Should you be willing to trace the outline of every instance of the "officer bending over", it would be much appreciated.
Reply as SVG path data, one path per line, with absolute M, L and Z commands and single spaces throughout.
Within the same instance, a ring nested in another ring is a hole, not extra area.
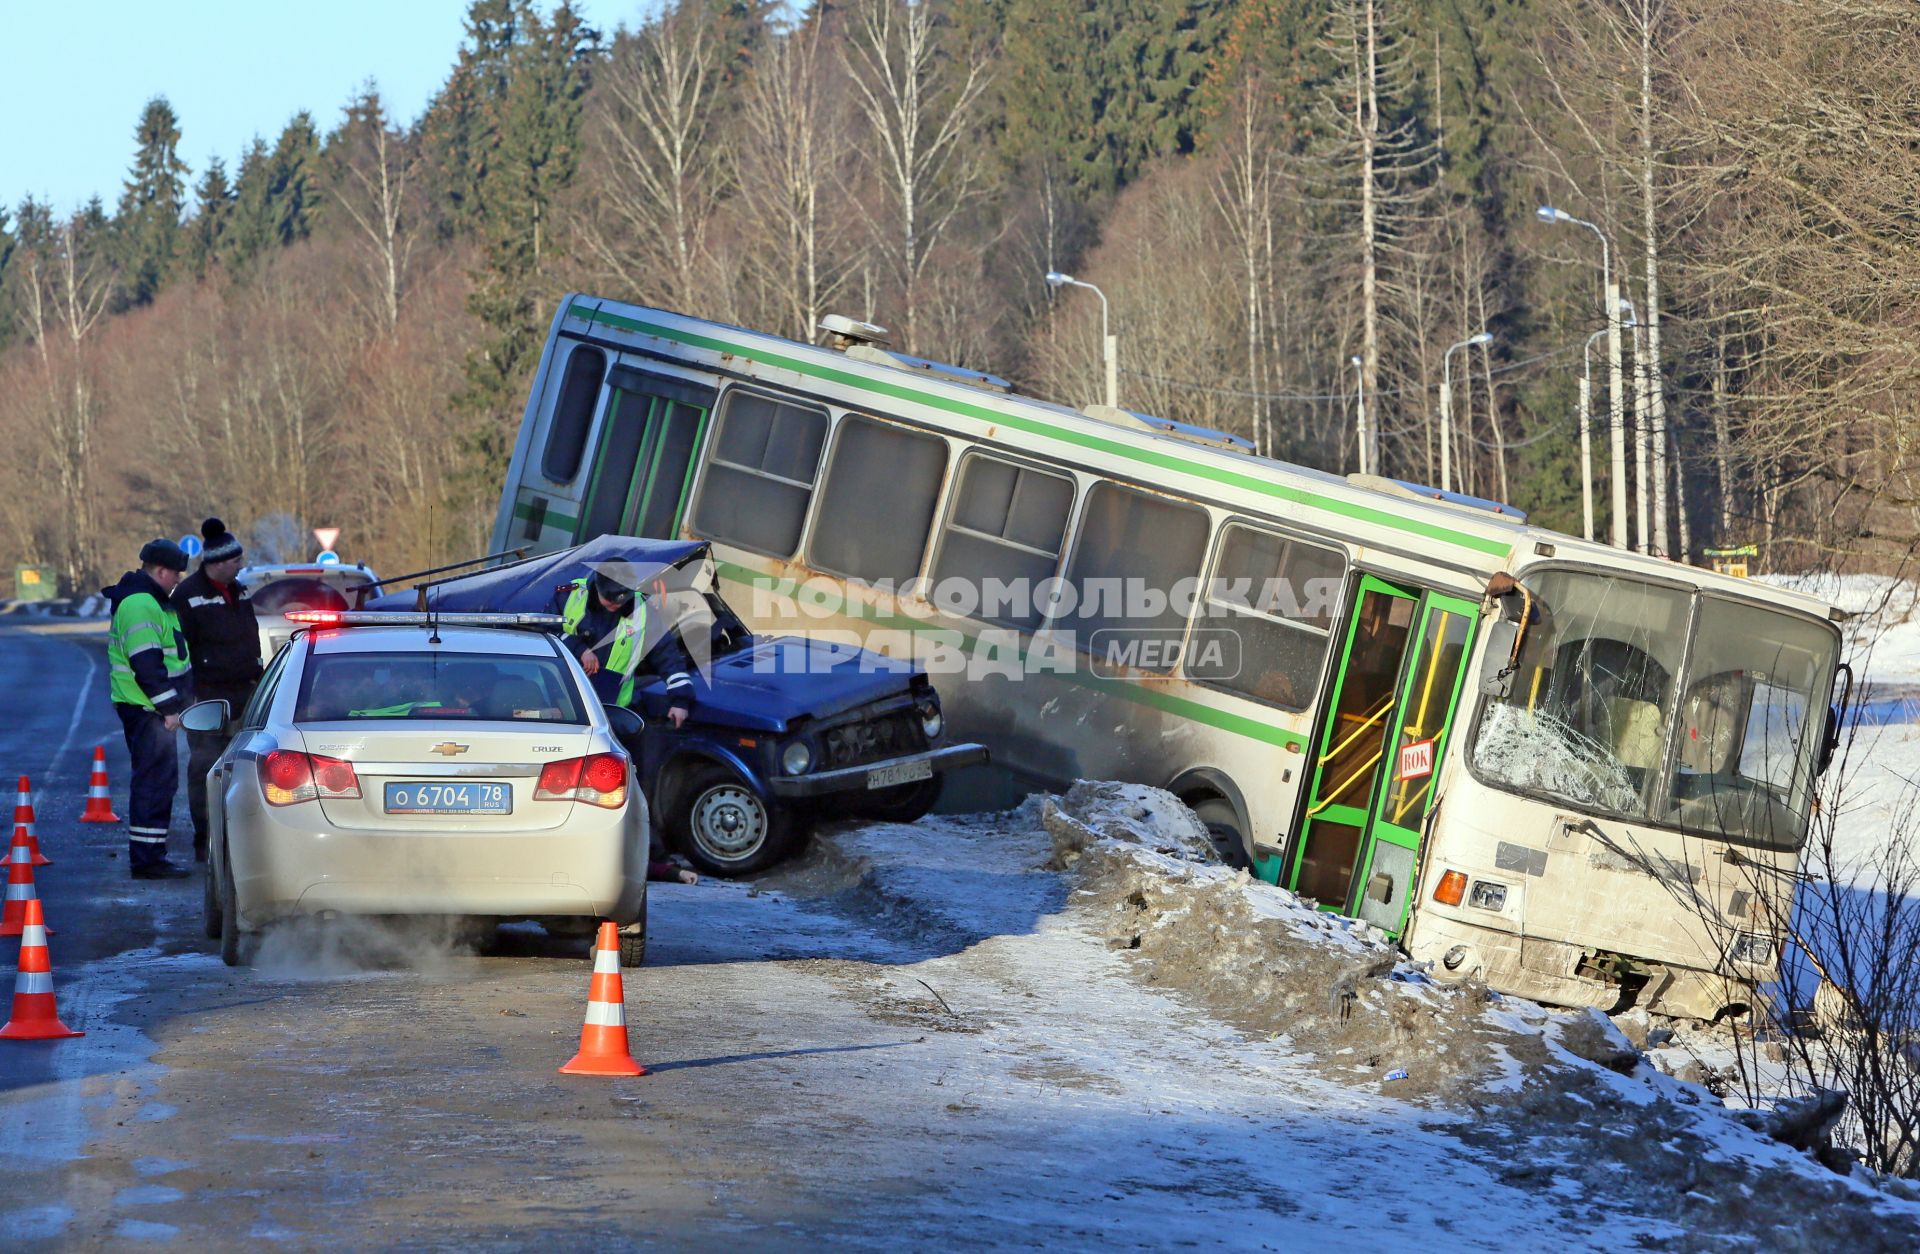
M 170 599 L 189 563 L 182 549 L 167 539 L 153 539 L 140 550 L 141 569 L 125 573 L 117 585 L 103 590 L 113 608 L 108 645 L 110 696 L 121 722 L 133 766 L 128 824 L 130 869 L 135 879 L 179 878 L 192 874 L 189 869 L 167 860 L 167 839 L 179 773 L 175 735 L 180 713 L 194 700 L 187 643 Z
M 633 572 L 606 568 L 556 588 L 555 603 L 563 621 L 563 640 L 580 662 L 602 701 L 629 706 L 643 672 L 665 676 L 670 721 L 678 729 L 691 714 L 694 697 L 691 660 L 671 625 L 664 622 L 657 641 L 647 648 L 647 598 L 635 596 Z
M 242 546 L 218 518 L 208 518 L 201 527 L 205 545 L 199 568 L 179 585 L 173 599 L 189 646 L 195 698 L 199 701 L 227 700 L 231 717 L 239 717 L 262 673 L 261 647 L 257 620 L 249 590 L 235 579 L 243 559 Z M 208 774 L 229 739 L 226 732 L 189 732 L 188 800 L 194 828 L 195 860 L 205 862 L 208 852 Z

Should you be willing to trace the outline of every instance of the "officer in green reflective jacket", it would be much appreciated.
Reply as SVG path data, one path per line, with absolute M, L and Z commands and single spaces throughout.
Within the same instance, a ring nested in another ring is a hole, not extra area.
M 140 549 L 141 569 L 127 572 L 116 585 L 103 591 L 113 608 L 108 647 L 110 696 L 122 724 L 132 764 L 128 825 L 130 870 L 135 879 L 177 878 L 191 875 L 190 869 L 167 860 L 167 844 L 173 800 L 179 781 L 176 735 L 180 713 L 193 703 L 193 687 L 187 641 L 170 600 L 189 563 L 180 547 L 167 539 L 153 539 Z
M 665 680 L 669 722 L 678 729 L 690 715 L 694 704 L 693 664 L 675 631 L 664 631 L 651 648 L 646 647 L 647 598 L 635 595 L 639 574 L 620 563 L 621 569 L 602 569 L 556 588 L 555 602 L 562 619 L 562 640 L 580 661 L 601 700 L 630 707 L 641 674 L 658 674 Z

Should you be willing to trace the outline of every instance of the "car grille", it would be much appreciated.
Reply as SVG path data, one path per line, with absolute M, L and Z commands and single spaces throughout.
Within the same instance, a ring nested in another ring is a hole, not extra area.
M 909 709 L 879 717 L 828 729 L 824 735 L 824 767 L 832 769 L 854 766 L 926 750 L 927 742 L 916 711 Z

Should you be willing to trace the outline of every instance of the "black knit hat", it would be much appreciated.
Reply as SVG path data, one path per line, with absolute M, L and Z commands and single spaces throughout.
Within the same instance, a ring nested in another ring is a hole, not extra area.
M 240 556 L 243 551 L 239 540 L 226 530 L 224 523 L 218 517 L 211 517 L 202 522 L 201 531 L 205 546 L 202 555 L 202 564 L 216 563 Z
M 143 545 L 139 555 L 141 566 L 159 566 L 183 573 L 188 568 L 188 559 L 177 543 L 164 538 L 156 538 Z

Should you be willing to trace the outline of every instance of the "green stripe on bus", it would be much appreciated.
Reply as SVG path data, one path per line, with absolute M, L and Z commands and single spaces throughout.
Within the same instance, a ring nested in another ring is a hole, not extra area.
M 543 518 L 543 527 L 550 526 L 565 530 L 571 534 L 577 526 L 578 520 L 573 517 L 548 509 Z M 513 516 L 523 521 L 531 521 L 534 515 L 534 507 L 525 503 L 517 503 L 513 510 Z
M 1075 671 L 1046 671 L 1040 673 L 1115 697 L 1277 746 L 1304 748 L 1305 738 L 1264 721 L 1222 710 L 1137 683 Z M 897 630 L 938 637 L 958 637 L 967 652 L 974 653 L 979 643 L 977 635 L 958 628 L 937 626 L 910 617 L 883 613 L 861 604 L 857 617 L 862 621 Z M 800 586 L 796 581 L 763 574 L 750 568 L 715 559 L 715 570 L 721 579 L 750 588 L 758 588 L 787 598 L 797 597 Z M 832 599 L 808 597 L 808 602 L 830 612 L 846 612 L 849 599 L 837 592 Z M 1028 652 L 1024 641 L 1018 653 L 1023 664 Z
M 590 310 L 574 305 L 567 311 L 573 317 L 725 354 L 747 356 L 756 361 L 877 394 L 924 405 L 1142 463 L 1211 480 L 1226 485 L 1485 554 L 1505 556 L 1512 544 L 1459 532 L 1431 523 L 1401 517 L 1387 510 L 1323 496 L 1221 466 L 1190 461 L 1157 449 L 1145 448 L 1083 432 L 1061 429 L 1042 421 L 923 391 L 889 381 L 871 380 L 854 373 L 765 352 L 711 336 L 683 331 L 603 311 Z

